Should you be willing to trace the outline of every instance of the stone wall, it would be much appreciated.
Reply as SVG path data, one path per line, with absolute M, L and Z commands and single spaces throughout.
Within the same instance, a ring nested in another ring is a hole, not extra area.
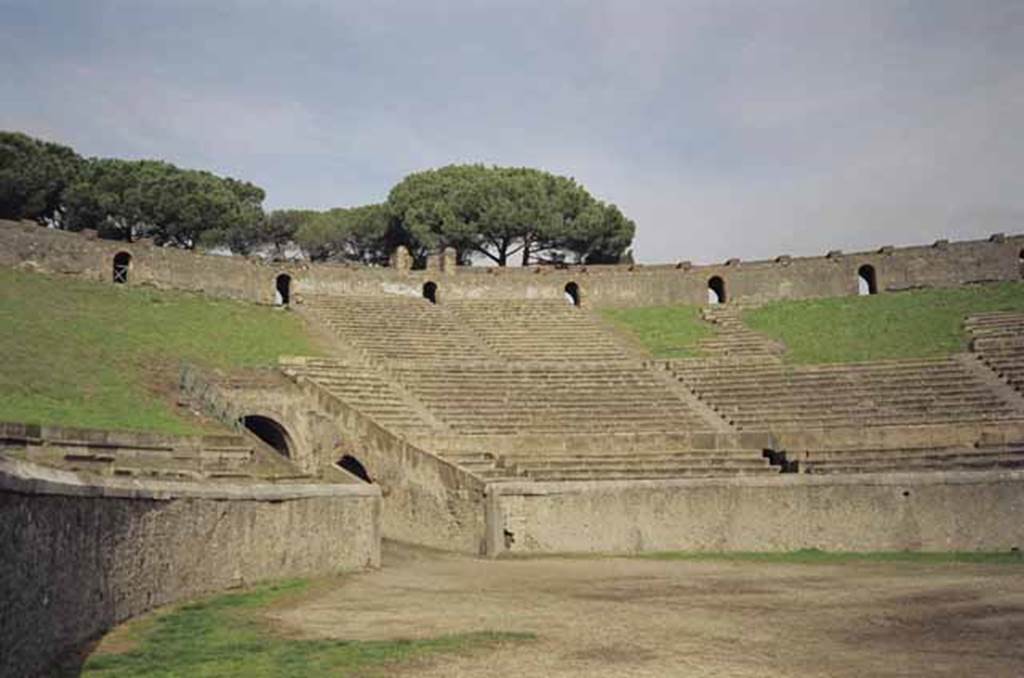
M 858 270 L 866 264 L 874 269 L 879 292 L 922 287 L 940 287 L 1021 278 L 1021 258 L 1024 236 L 994 236 L 987 240 L 948 243 L 942 240 L 930 246 L 896 248 L 884 247 L 874 251 L 816 257 L 780 257 L 774 260 L 745 262 L 737 260 L 715 265 L 589 266 L 507 268 L 463 267 L 452 270 L 407 271 L 339 264 L 265 263 L 238 257 L 224 257 L 156 247 L 146 243 L 119 243 L 44 228 L 28 223 L 0 222 L 0 265 L 75 275 L 99 281 L 113 281 L 113 257 L 119 252 L 130 253 L 129 283 L 196 291 L 212 295 L 270 304 L 275 302 L 277 276 L 287 274 L 291 279 L 293 299 L 300 301 L 303 294 L 389 294 L 420 296 L 427 280 L 438 284 L 438 300 L 472 298 L 562 298 L 567 282 L 577 282 L 584 306 L 601 307 L 706 303 L 708 282 L 715 275 L 723 280 L 728 301 L 760 301 L 850 295 L 858 293 Z
M 75 474 L 0 458 L 0 601 L 0 676 L 18 676 L 40 674 L 59 656 L 75 649 L 125 619 L 166 603 L 265 580 L 323 575 L 379 565 L 379 493 L 376 487 L 344 485 L 211 485 L 130 481 L 113 479 L 84 481 Z
M 667 550 L 706 551 L 783 551 L 811 548 L 839 551 L 945 551 L 1004 550 L 1024 546 L 1024 471 L 943 473 L 829 477 L 789 475 L 768 479 L 725 479 L 584 483 L 513 483 L 490 486 L 488 500 L 489 529 L 488 550 L 491 555 L 566 552 L 630 553 Z
M 375 486 L 380 488 L 383 499 L 381 531 L 388 538 L 448 550 L 474 554 L 483 553 L 485 541 L 484 483 L 455 465 L 404 440 L 304 378 L 271 389 L 259 382 L 248 385 L 222 385 L 194 369 L 187 369 L 183 379 L 183 392 L 197 407 L 229 424 L 245 414 L 260 414 L 279 422 L 299 444 L 296 463 L 307 472 L 315 473 L 332 466 L 344 455 L 352 455 L 364 466 Z

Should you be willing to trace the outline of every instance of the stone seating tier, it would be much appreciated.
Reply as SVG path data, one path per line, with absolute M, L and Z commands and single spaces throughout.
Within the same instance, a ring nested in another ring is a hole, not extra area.
M 284 460 L 275 459 L 272 454 L 259 451 L 243 436 L 223 435 L 175 439 L 169 436 L 76 429 L 61 430 L 56 427 L 47 427 L 43 435 L 28 434 L 29 427 L 21 427 L 20 432 L 16 431 L 17 424 L 0 424 L 0 451 L 6 455 L 47 466 L 78 472 L 108 476 L 177 480 L 215 481 L 220 480 L 285 480 L 306 478 Z
M 1024 313 L 994 312 L 969 316 L 965 322 L 965 328 L 972 337 L 971 348 L 985 364 L 994 371 L 1011 386 L 1019 391 L 1024 391 Z
M 438 418 L 457 432 L 470 434 L 521 433 L 563 433 L 603 431 L 628 432 L 686 430 L 707 430 L 713 426 L 649 370 L 641 368 L 635 363 L 596 365 L 550 365 L 541 370 L 524 366 L 473 364 L 448 364 L 442 370 L 434 366 L 403 365 L 390 371 Z
M 462 300 L 447 302 L 445 306 L 450 313 L 469 329 L 496 354 L 509 360 L 552 361 L 595 361 L 628 359 L 631 355 L 603 323 L 587 311 L 557 299 L 553 300 Z
M 865 425 L 869 426 L 963 422 L 982 422 L 1024 419 L 1021 403 L 1009 400 L 995 391 L 980 377 L 953 358 L 834 365 L 796 366 L 761 364 L 728 364 L 720 365 L 675 363 L 671 368 L 678 379 L 725 418 L 741 428 L 788 428 Z
M 817 450 L 788 454 L 789 461 L 798 461 L 801 472 L 812 474 L 880 473 L 932 471 L 988 471 L 1024 468 L 1024 443 L 984 445 L 972 447 L 929 447 L 886 449 L 872 448 L 837 450 Z
M 438 424 L 425 416 L 420 407 L 401 387 L 391 381 L 383 371 L 370 365 L 329 359 L 316 359 L 308 358 L 299 363 L 283 365 L 284 372 L 293 377 L 305 377 L 385 428 L 401 431 L 426 431 L 438 428 Z

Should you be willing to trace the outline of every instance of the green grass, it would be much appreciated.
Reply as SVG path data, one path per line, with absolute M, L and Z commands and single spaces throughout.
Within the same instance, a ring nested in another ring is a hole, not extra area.
M 503 643 L 533 639 L 532 634 L 485 632 L 443 636 L 429 639 L 381 641 L 303 640 L 279 637 L 272 632 L 262 615 L 268 606 L 306 591 L 308 584 L 300 580 L 257 588 L 250 592 L 220 596 L 182 606 L 168 613 L 130 623 L 119 631 L 129 641 L 130 649 L 120 652 L 97 651 L 86 661 L 82 675 L 93 678 L 114 678 L 136 676 L 212 676 L 223 677 L 388 675 L 388 668 L 400 663 L 437 655 L 464 653 L 497 647 Z
M 999 283 L 947 289 L 920 290 L 861 297 L 845 297 L 814 300 L 777 302 L 746 312 L 742 318 L 753 329 L 780 340 L 787 346 L 786 362 L 801 364 L 868 361 L 883 359 L 901 359 L 939 356 L 966 350 L 967 337 L 962 328 L 964 315 L 988 311 L 1024 311 L 1024 283 Z
M 993 552 L 912 552 L 908 551 L 886 552 L 835 552 L 816 549 L 803 549 L 789 552 L 684 552 L 674 551 L 643 554 L 637 557 L 661 560 L 718 561 L 794 564 L 836 564 L 860 562 L 879 563 L 902 562 L 924 564 L 963 563 L 1024 565 L 1024 553 L 1017 551 Z
M 700 354 L 697 348 L 698 341 L 712 334 L 711 326 L 699 319 L 699 306 L 675 306 L 644 307 L 620 309 L 605 309 L 600 312 L 604 317 L 625 331 L 633 335 L 654 357 L 661 358 L 692 357 Z
M 197 424 L 176 414 L 172 403 L 181 361 L 212 367 L 231 369 L 271 365 L 280 354 L 308 354 L 316 352 L 299 319 L 287 312 L 251 304 L 206 298 L 200 295 L 82 281 L 3 269 L 0 273 L 0 403 L 0 420 L 20 421 L 84 427 L 147 430 L 171 433 L 196 433 Z

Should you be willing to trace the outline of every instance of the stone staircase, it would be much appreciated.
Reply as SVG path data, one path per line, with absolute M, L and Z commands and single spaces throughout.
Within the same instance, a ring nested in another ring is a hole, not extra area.
M 720 364 L 679 361 L 670 364 L 670 368 L 678 379 L 723 417 L 742 430 L 789 429 L 923 424 L 978 423 L 1024 419 L 1024 400 L 1006 397 L 992 388 L 977 374 L 952 357 L 930 359 L 805 366 L 791 366 L 767 363 L 744 363 Z
M 980 358 L 982 362 L 998 374 L 1005 382 L 1018 391 L 1024 392 L 1024 313 L 1006 312 L 992 312 L 968 316 L 965 322 L 965 328 L 971 337 L 971 351 Z
M 412 396 L 381 369 L 365 363 L 334 358 L 289 358 L 281 360 L 280 365 L 285 374 L 294 379 L 306 378 L 385 428 L 402 433 L 417 433 L 427 431 L 444 431 L 447 427 L 432 415 Z
M 939 471 L 986 471 L 1024 469 L 1024 442 L 1019 443 L 950 447 L 865 448 L 832 450 L 818 450 L 787 454 L 789 460 L 798 462 L 800 472 L 811 474 L 846 474 Z
M 609 329 L 589 312 L 560 300 L 462 300 L 446 302 L 445 306 L 455 318 L 475 335 L 495 354 L 510 361 L 569 361 L 598 362 L 608 360 L 616 361 L 634 357 L 632 350 L 626 348 Z
M 711 358 L 729 358 L 733 357 L 775 359 L 785 351 L 785 347 L 780 343 L 750 329 L 741 319 L 742 306 L 734 304 L 719 304 L 702 307 L 700 311 L 702 319 L 714 326 L 715 334 L 698 342 L 698 347 L 702 355 Z

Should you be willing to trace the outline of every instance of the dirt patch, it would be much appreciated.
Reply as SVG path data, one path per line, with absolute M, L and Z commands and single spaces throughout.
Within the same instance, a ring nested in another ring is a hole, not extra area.
M 276 629 L 295 636 L 363 640 L 418 638 L 485 630 L 531 632 L 538 638 L 527 646 L 510 645 L 482 654 L 418 663 L 411 675 L 438 676 L 654 676 L 681 675 L 757 677 L 808 676 L 1020 676 L 1024 665 L 1024 567 L 954 564 L 948 566 L 868 563 L 798 565 L 602 558 L 491 561 L 389 546 L 382 570 L 352 576 L 334 588 L 327 587 L 269 612 Z

